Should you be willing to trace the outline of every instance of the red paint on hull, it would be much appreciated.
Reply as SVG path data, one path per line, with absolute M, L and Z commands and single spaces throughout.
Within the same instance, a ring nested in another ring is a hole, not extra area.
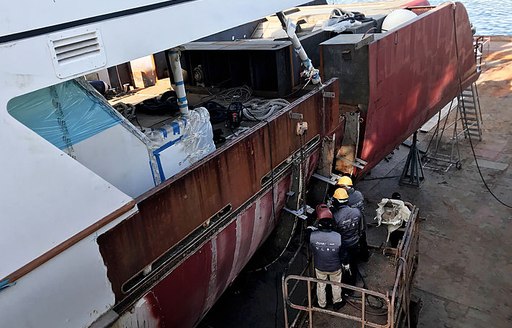
M 369 163 L 359 174 L 372 168 L 398 145 L 405 140 L 460 92 L 459 75 L 463 83 L 462 88 L 479 78 L 476 69 L 473 48 L 473 39 L 467 12 L 462 4 L 458 3 L 454 6 L 447 4 L 432 10 L 412 23 L 389 33 L 390 34 L 369 45 L 369 69 L 370 97 L 364 125 L 364 135 L 360 157 Z
M 137 322 L 137 318 L 147 316 L 147 308 L 133 304 L 141 298 L 151 305 L 152 314 L 161 327 L 193 327 L 211 307 L 242 269 L 275 227 L 279 212 L 284 205 L 291 183 L 292 165 L 289 161 L 304 143 L 308 147 L 305 166 L 309 178 L 316 167 L 318 160 L 319 137 L 341 131 L 341 121 L 338 115 L 338 98 L 323 98 L 322 90 L 331 92 L 338 89 L 337 80 L 330 80 L 320 89 L 315 90 L 295 101 L 287 111 L 302 114 L 309 127 L 308 133 L 302 141 L 295 133 L 296 120 L 284 111 L 275 116 L 268 122 L 262 123 L 233 143 L 211 155 L 200 163 L 151 191 L 140 200 L 140 212 L 97 238 L 117 300 L 117 311 L 122 313 L 120 322 Z M 224 208 L 229 203 L 232 207 L 227 217 L 212 218 L 210 226 L 201 229 L 201 223 Z M 194 222 L 197 228 L 190 240 L 180 244 L 172 242 L 183 237 L 183 231 Z M 125 292 L 120 288 L 132 276 L 140 280 Z M 144 276 L 139 275 L 148 263 L 153 263 L 150 274 Z M 270 177 L 270 167 L 280 173 L 273 182 Z M 208 202 L 197 202 L 205 195 L 210 195 Z M 219 197 L 223 202 L 213 201 Z
M 270 188 L 245 210 L 240 213 L 234 220 L 215 236 L 201 247 L 155 286 L 145 297 L 153 297 L 152 301 L 155 317 L 160 319 L 160 327 L 194 327 L 206 313 L 243 268 L 272 231 L 276 224 L 272 215 L 272 192 Z M 286 194 L 290 187 L 290 174 L 276 182 L 274 193 L 276 200 L 276 211 L 280 211 L 284 205 L 286 198 Z M 318 151 L 309 157 L 308 168 L 315 168 L 319 157 Z M 310 169 L 308 176 L 313 173 Z
M 159 318 L 161 327 L 192 327 L 196 319 L 200 317 L 207 300 L 209 288 L 209 279 L 212 265 L 211 248 L 211 243 L 208 242 L 179 266 L 173 272 L 154 287 L 150 292 L 155 298 L 156 303 L 153 307 L 155 317 Z

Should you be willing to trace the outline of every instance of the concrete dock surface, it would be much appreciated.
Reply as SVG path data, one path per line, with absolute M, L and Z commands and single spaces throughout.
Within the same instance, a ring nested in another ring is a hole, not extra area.
M 384 197 L 390 197 L 393 192 L 401 193 L 402 199 L 411 202 L 420 208 L 420 243 L 419 266 L 415 277 L 413 294 L 421 300 L 418 327 L 429 328 L 507 328 L 512 327 L 512 210 L 496 201 L 483 184 L 477 168 L 469 140 L 462 135 L 459 140 L 460 160 L 461 168 L 457 169 L 454 164 L 447 172 L 424 169 L 425 179 L 420 188 L 399 185 L 399 178 L 405 164 L 409 148 L 402 145 L 355 186 L 365 194 L 367 205 L 366 221 L 371 224 L 376 204 Z M 484 48 L 484 71 L 477 82 L 483 119 L 483 140 L 472 139 L 475 152 L 485 181 L 494 194 L 506 204 L 512 205 L 512 84 L 512 38 L 494 38 Z M 266 272 L 243 271 L 233 286 L 229 288 L 199 326 L 204 328 L 219 327 L 284 327 L 280 278 L 285 260 L 273 266 Z M 420 150 L 426 150 L 433 133 L 418 133 Z M 447 129 L 444 134 L 443 144 L 448 148 L 453 129 Z M 343 326 L 333 318 L 332 327 Z
M 401 193 L 403 199 L 411 202 L 421 209 L 419 269 L 416 274 L 413 293 L 421 298 L 422 305 L 418 327 L 433 328 L 443 327 L 454 328 L 512 327 L 512 210 L 496 201 L 483 184 L 477 169 L 469 140 L 462 136 L 459 141 L 462 168 L 458 171 L 453 165 L 447 172 L 425 170 L 425 180 L 419 189 L 411 187 L 399 187 L 397 183 L 405 163 L 408 148 L 401 146 L 387 162 L 383 161 L 357 186 L 364 194 L 368 203 L 373 205 L 396 190 Z M 483 119 L 483 141 L 472 140 L 482 174 L 488 186 L 499 199 L 510 206 L 512 202 L 512 43 L 510 38 L 491 39 L 489 47 L 484 47 L 484 71 L 477 82 Z M 431 137 L 431 132 L 418 136 L 422 141 L 419 148 L 425 150 Z M 451 137 L 453 129 L 444 132 Z

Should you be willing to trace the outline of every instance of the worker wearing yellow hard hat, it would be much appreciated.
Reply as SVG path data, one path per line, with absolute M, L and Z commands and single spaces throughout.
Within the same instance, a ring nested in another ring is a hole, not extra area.
M 354 208 L 358 208 L 361 212 L 362 216 L 361 224 L 360 253 L 360 260 L 367 261 L 369 257 L 369 253 L 366 238 L 366 224 L 364 216 L 365 211 L 364 204 L 364 198 L 363 194 L 359 191 L 353 188 L 353 184 L 352 179 L 348 176 L 341 176 L 337 182 L 337 186 L 347 191 L 349 197 L 348 200 L 347 205 Z
M 341 188 L 337 188 L 332 197 L 332 211 L 336 224 L 337 230 L 340 234 L 345 252 L 342 261 L 344 273 L 342 278 L 343 282 L 355 286 L 357 277 L 358 265 L 359 242 L 361 233 L 361 225 L 362 215 L 359 209 L 348 206 L 349 195 L 345 189 Z

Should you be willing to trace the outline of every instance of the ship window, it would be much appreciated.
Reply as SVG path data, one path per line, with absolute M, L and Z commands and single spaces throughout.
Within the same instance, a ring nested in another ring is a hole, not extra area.
M 95 90 L 83 80 L 71 80 L 11 99 L 7 105 L 7 110 L 13 117 L 51 143 L 62 150 L 66 149 L 79 142 L 89 138 L 115 125 L 120 123 L 121 119 L 95 94 Z

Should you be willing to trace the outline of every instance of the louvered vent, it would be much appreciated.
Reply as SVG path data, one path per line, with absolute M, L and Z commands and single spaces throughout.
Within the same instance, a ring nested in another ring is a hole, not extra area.
M 54 48 L 56 55 L 57 62 L 61 64 L 75 60 L 79 60 L 84 57 L 97 55 L 100 51 L 100 48 L 96 32 L 89 33 L 59 40 L 53 41 Z
M 63 78 L 92 71 L 104 66 L 106 63 L 106 59 L 103 48 L 99 30 L 87 28 L 82 28 L 51 35 L 49 39 L 49 44 L 55 70 L 58 77 Z

